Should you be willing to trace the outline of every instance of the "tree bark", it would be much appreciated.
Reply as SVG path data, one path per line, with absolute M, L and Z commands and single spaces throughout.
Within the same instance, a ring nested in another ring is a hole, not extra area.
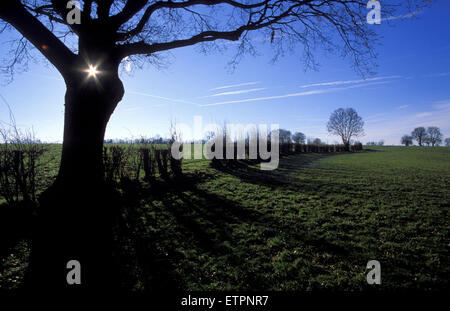
M 118 76 L 118 64 L 110 67 L 105 64 L 101 69 L 98 75 L 89 77 L 82 66 L 69 77 L 65 77 L 66 83 L 64 135 L 59 173 L 53 185 L 42 194 L 40 201 L 40 209 L 32 247 L 29 270 L 25 285 L 37 288 L 62 288 L 67 287 L 102 288 L 113 286 L 114 282 L 112 236 L 112 229 L 118 200 L 115 192 L 104 184 L 102 151 L 106 126 L 113 111 L 124 95 L 123 85 Z M 68 272 L 67 263 L 71 260 L 78 260 L 81 266 L 81 285 L 68 285 L 66 278 Z

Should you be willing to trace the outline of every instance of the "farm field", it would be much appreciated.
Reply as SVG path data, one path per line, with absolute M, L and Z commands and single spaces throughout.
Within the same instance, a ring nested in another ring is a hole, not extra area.
M 369 287 L 366 281 L 366 263 L 373 258 L 381 263 L 382 279 L 381 289 L 421 289 L 430 290 L 448 287 L 450 268 L 449 262 L 450 148 L 370 146 L 361 152 L 333 154 L 298 154 L 282 158 L 276 171 L 260 171 L 259 166 L 241 163 L 232 169 L 211 167 L 209 160 L 192 160 L 183 162 L 183 180 L 175 182 L 156 178 L 152 183 L 127 181 L 118 185 L 124 202 L 120 226 L 122 234 L 117 236 L 117 254 L 123 267 L 119 274 L 125 287 L 137 290 L 148 290 L 175 287 L 184 290 L 304 290 L 326 289 L 358 291 Z M 16 243 L 6 252 L 1 252 L 0 287 L 9 288 L 20 286 L 27 261 L 30 242 L 27 236 L 21 237 L 18 232 Z M 54 157 L 46 172 L 50 177 L 57 173 L 59 146 L 53 145 L 51 151 Z M 12 209 L 5 204 L 0 207 L 3 211 Z

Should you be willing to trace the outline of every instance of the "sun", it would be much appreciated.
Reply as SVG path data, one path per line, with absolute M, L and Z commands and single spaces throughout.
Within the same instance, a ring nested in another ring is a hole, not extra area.
M 89 65 L 89 68 L 85 71 L 88 73 L 88 77 L 94 77 L 94 79 L 99 72 L 97 69 L 97 67 L 92 65 Z

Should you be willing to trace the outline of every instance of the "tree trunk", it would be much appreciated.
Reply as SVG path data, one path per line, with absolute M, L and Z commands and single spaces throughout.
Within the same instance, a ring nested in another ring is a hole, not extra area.
M 349 150 L 350 152 L 350 144 L 349 139 L 347 140 L 343 138 L 342 137 L 344 147 L 344 151 L 348 152 Z
M 117 73 L 117 66 L 105 69 L 96 76 L 88 77 L 87 73 L 80 70 L 66 79 L 64 138 L 59 173 L 54 184 L 41 196 L 37 226 L 32 245 L 29 272 L 25 284 L 41 288 L 83 287 L 96 288 L 104 288 L 114 284 L 114 274 L 112 262 L 112 254 L 111 231 L 115 213 L 117 200 L 115 192 L 107 187 L 103 179 L 103 168 L 102 153 L 105 129 L 111 115 L 124 93 L 124 89 Z M 69 285 L 66 279 L 69 269 L 66 264 L 72 260 L 77 260 L 80 264 L 81 285 Z

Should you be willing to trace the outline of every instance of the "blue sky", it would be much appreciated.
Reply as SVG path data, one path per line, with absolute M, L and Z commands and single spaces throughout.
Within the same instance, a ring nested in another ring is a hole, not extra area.
M 338 141 L 338 137 L 329 135 L 326 130 L 326 123 L 331 112 L 340 107 L 354 107 L 365 121 L 365 135 L 359 139 L 364 142 L 383 139 L 388 144 L 398 144 L 402 135 L 410 133 L 413 128 L 419 126 L 439 126 L 445 137 L 450 137 L 450 1 L 438 0 L 432 7 L 423 11 L 415 18 L 400 18 L 377 25 L 366 25 L 374 28 L 382 36 L 381 45 L 376 47 L 378 54 L 376 73 L 365 80 L 352 69 L 348 60 L 318 51 L 316 59 L 320 64 L 319 71 L 305 71 L 299 54 L 289 54 L 272 65 L 270 61 L 273 55 L 271 49 L 261 46 L 256 57 L 247 55 L 232 73 L 227 66 L 235 51 L 232 46 L 225 52 L 206 55 L 198 52 L 196 46 L 173 50 L 168 57 L 170 65 L 162 71 L 150 66 L 131 75 L 123 75 L 126 93 L 113 115 L 107 129 L 106 138 L 116 138 L 161 135 L 167 137 L 171 120 L 191 125 L 195 116 L 202 116 L 204 123 L 215 122 L 266 124 L 277 123 L 283 128 L 304 133 L 309 137 L 318 137 L 330 143 Z M 51 67 L 40 63 L 31 65 L 28 72 L 17 75 L 12 83 L 0 85 L 0 93 L 11 106 L 18 125 L 23 128 L 33 128 L 40 140 L 55 142 L 62 140 L 65 85 L 58 73 Z M 8 121 L 7 108 L 0 101 L 0 120 Z

